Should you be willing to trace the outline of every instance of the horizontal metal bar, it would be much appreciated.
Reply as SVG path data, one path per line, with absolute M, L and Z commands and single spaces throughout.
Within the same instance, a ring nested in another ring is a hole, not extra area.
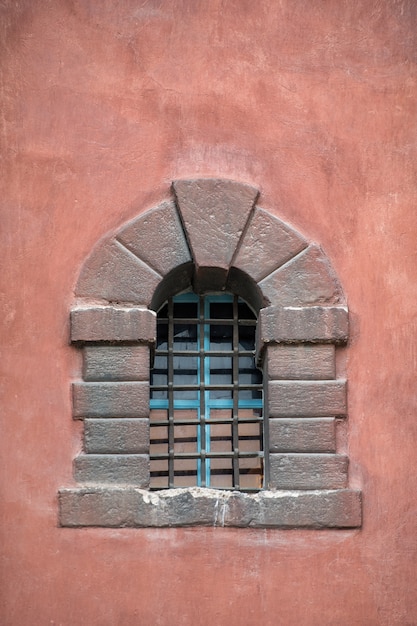
M 150 454 L 150 460 L 172 459 L 176 460 L 183 459 L 196 459 L 207 458 L 232 459 L 235 457 L 242 458 L 264 458 L 264 454 L 263 451 L 244 452 L 215 452 L 209 451 L 207 452 L 185 452 Z
M 175 391 L 217 390 L 233 390 L 236 385 L 232 383 L 228 384 L 194 384 L 196 385 L 190 384 L 188 385 L 184 384 L 178 385 L 174 383 L 170 383 L 167 385 L 162 385 L 156 384 L 151 386 L 151 390 L 157 391 L 171 389 L 171 388 Z M 263 388 L 263 384 L 238 384 L 238 391 L 245 390 L 258 390 Z
M 230 418 L 210 418 L 206 420 L 207 425 L 224 424 L 233 424 L 234 418 L 232 417 Z M 201 420 L 197 419 L 193 420 L 179 419 L 174 419 L 173 424 L 175 425 L 201 425 Z M 238 424 L 261 423 L 263 422 L 263 417 L 259 417 L 257 418 L 238 418 L 237 422 Z M 168 420 L 154 420 L 150 419 L 150 426 L 166 426 L 171 422 Z

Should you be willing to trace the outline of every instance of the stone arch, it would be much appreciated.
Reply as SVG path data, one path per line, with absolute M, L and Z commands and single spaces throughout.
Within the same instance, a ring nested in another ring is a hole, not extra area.
M 263 368 L 267 402 L 265 421 L 268 427 L 266 491 L 255 496 L 241 493 L 222 495 L 227 511 L 222 518 L 225 525 L 354 527 L 360 525 L 360 493 L 348 489 L 348 457 L 336 451 L 336 420 L 346 416 L 346 381 L 336 379 L 335 347 L 348 341 L 348 314 L 343 291 L 330 263 L 319 246 L 308 241 L 304 236 L 257 204 L 260 191 L 249 185 L 222 179 L 175 180 L 172 200 L 166 201 L 129 222 L 95 248 L 83 266 L 74 293 L 79 299 L 71 314 L 71 340 L 84 349 L 83 382 L 73 383 L 74 417 L 85 421 L 85 451 L 74 460 L 75 479 L 86 486 L 76 490 L 60 491 L 62 525 L 164 525 L 215 524 L 219 493 L 195 494 L 195 489 L 179 490 L 178 495 L 160 493 L 151 497 L 161 505 L 155 509 L 143 493 L 149 486 L 148 396 L 149 380 L 149 352 L 155 339 L 155 312 L 168 296 L 191 288 L 197 293 L 229 291 L 243 297 L 258 313 L 257 360 Z M 117 504 L 117 513 L 108 513 L 105 505 L 110 501 Z M 180 505 L 186 497 L 189 514 L 185 519 Z

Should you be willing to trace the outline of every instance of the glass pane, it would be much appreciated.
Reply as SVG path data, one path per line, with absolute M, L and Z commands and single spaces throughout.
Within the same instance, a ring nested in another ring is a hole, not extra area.
M 197 350 L 197 324 L 174 324 L 174 350 Z
M 210 376 L 209 383 L 213 385 L 216 384 L 233 384 L 232 358 L 228 356 L 223 357 L 210 357 L 209 366 L 210 364 Z M 210 399 L 232 399 L 232 389 L 228 390 L 210 390 Z
M 238 396 L 239 402 L 243 402 L 249 400 L 262 400 L 262 390 L 260 389 L 239 389 Z
M 242 350 L 246 350 L 250 351 L 254 350 L 255 342 L 255 333 L 256 329 L 255 326 L 249 326 L 239 325 L 239 348 Z
M 182 355 L 173 357 L 174 380 L 173 379 L 174 385 L 198 385 L 198 361 L 197 357 L 187 357 Z
M 156 349 L 163 350 L 168 350 L 168 324 L 165 322 L 161 322 L 157 321 L 157 336 Z
M 198 302 L 190 302 L 192 303 L 184 302 L 177 302 L 176 303 L 174 299 L 173 308 L 173 316 L 175 320 L 175 318 L 198 319 Z
M 262 376 L 261 371 L 257 368 L 255 366 L 254 358 L 250 356 L 239 357 L 239 384 L 260 384 L 262 381 Z
M 199 392 L 196 388 L 196 390 L 178 390 L 174 389 L 173 393 L 174 403 L 178 401 L 184 401 L 197 402 L 199 398 Z
M 197 431 L 197 425 L 178 425 L 174 427 L 174 453 L 190 452 L 194 453 L 198 452 Z
M 256 316 L 250 308 L 246 303 L 240 300 L 239 299 L 238 306 L 238 316 L 239 320 L 244 320 L 242 319 L 249 320 L 256 320 Z
M 197 486 L 197 469 L 198 459 L 174 459 L 174 486 L 176 487 Z
M 211 302 L 210 305 L 210 318 L 215 319 L 233 319 L 233 302 Z
M 210 350 L 222 351 L 225 350 L 233 350 L 233 325 L 210 324 Z

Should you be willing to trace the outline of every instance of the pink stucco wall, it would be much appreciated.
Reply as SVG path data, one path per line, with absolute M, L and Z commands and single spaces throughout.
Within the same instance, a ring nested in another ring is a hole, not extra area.
M 2 398 L 1 475 L 2 498 L 1 623 L 7 626 L 219 625 L 406 626 L 417 624 L 417 534 L 416 265 L 416 104 L 417 4 L 412 0 L 126 0 L 122 2 L 86 0 L 7 0 L 1 4 L 1 128 L 3 163 L 1 249 Z M 261 204 L 324 247 L 345 289 L 351 313 L 351 340 L 348 348 L 350 484 L 364 493 L 364 522 L 361 531 L 282 531 L 223 529 L 142 530 L 64 529 L 57 527 L 57 488 L 73 484 L 71 463 L 81 446 L 80 425 L 72 420 L 69 382 L 79 375 L 79 355 L 68 343 L 68 315 L 78 271 L 97 239 L 167 196 L 171 179 L 208 174 L 252 183 L 261 188 Z

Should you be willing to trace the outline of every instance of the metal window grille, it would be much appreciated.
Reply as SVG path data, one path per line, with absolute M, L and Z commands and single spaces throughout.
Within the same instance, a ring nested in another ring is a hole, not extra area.
M 151 376 L 150 429 L 151 489 L 194 486 L 250 491 L 262 489 L 263 469 L 262 373 L 255 367 L 254 354 L 256 317 L 244 301 L 233 295 L 212 295 L 198 296 L 192 293 L 186 293 L 169 299 L 158 315 L 156 352 Z

